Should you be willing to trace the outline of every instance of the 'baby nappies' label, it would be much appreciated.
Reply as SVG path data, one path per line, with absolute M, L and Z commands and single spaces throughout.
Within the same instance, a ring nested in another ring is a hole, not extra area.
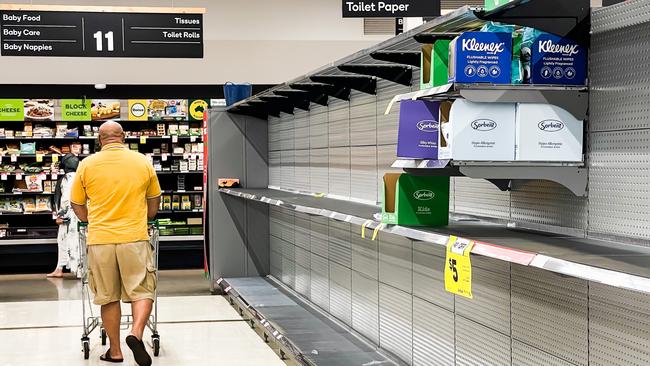
M 586 80 L 586 49 L 580 45 L 571 40 L 550 34 L 543 34 L 532 44 L 532 59 L 531 82 L 537 84 L 585 85 Z
M 460 36 L 455 40 L 453 45 L 455 54 L 455 80 L 449 80 L 459 83 L 493 83 L 506 84 L 510 83 L 510 74 L 512 55 L 512 34 L 504 32 L 466 32 Z

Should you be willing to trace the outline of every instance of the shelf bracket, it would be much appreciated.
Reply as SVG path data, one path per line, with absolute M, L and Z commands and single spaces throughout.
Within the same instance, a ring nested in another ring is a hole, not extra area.
M 346 64 L 338 66 L 338 69 L 342 71 L 347 72 L 378 77 L 395 83 L 407 86 L 411 86 L 413 77 L 412 67 L 403 65 L 377 64 Z
M 228 111 L 231 113 L 249 116 L 266 120 L 268 116 L 273 114 L 266 113 L 266 111 L 262 112 L 257 108 L 246 104 L 242 104 Z M 279 113 L 277 116 L 279 117 Z
M 328 96 L 325 94 L 318 93 L 292 89 L 286 90 L 278 90 L 274 91 L 274 94 L 287 97 L 291 99 L 301 100 L 318 104 L 324 106 L 328 106 Z
M 287 97 L 274 95 L 264 95 L 259 97 L 260 100 L 268 102 L 272 104 L 277 104 L 282 106 L 288 110 L 289 109 L 293 110 L 293 108 L 297 108 L 302 110 L 309 111 L 309 101 L 305 100 L 301 100 L 293 99 Z
M 577 196 L 587 196 L 587 184 L 588 172 L 587 168 L 575 167 L 533 166 L 528 167 L 496 166 L 459 166 L 461 172 L 464 176 L 489 180 L 494 184 L 501 189 L 503 182 L 496 183 L 492 180 L 503 180 L 507 178 L 510 180 L 543 180 L 552 181 L 565 187 Z
M 280 117 L 280 115 L 281 109 L 274 106 L 266 102 L 259 100 L 251 100 L 246 103 L 249 105 L 253 108 L 261 109 L 268 115 L 274 116 L 276 117 Z
M 530 27 L 538 29 L 563 37 L 569 38 L 585 46 L 589 45 L 590 19 L 590 0 L 515 0 L 491 11 L 474 11 L 476 17 L 485 21 L 491 21 Z
M 315 75 L 310 77 L 311 80 L 318 83 L 324 83 L 356 90 L 371 95 L 376 95 L 377 85 L 377 80 L 375 77 L 355 75 Z
M 291 88 L 311 92 L 315 92 L 323 94 L 339 99 L 349 101 L 351 91 L 349 87 L 331 85 L 317 82 L 319 83 L 295 83 L 290 85 Z
M 536 103 L 551 104 L 562 108 L 570 113 L 579 120 L 585 120 L 587 116 L 589 97 L 587 91 L 575 90 L 575 91 L 551 89 L 547 90 L 541 89 L 492 89 L 488 86 L 484 88 L 463 88 L 462 84 L 456 86 L 461 96 L 466 99 L 473 102 L 485 102 L 492 103 L 496 102 L 509 103 Z
M 397 64 L 408 65 L 416 67 L 420 67 L 421 57 L 421 53 L 418 51 L 398 51 L 383 50 L 379 51 L 371 52 L 370 57 L 376 60 L 384 61 L 393 63 Z
M 512 186 L 512 181 L 509 179 L 486 179 L 487 181 L 491 183 L 495 186 L 500 190 L 504 192 L 509 191 L 511 190 Z
M 423 33 L 414 35 L 413 38 L 415 41 L 421 44 L 434 44 L 438 40 L 452 40 L 463 33 L 451 32 L 445 32 L 443 33 Z

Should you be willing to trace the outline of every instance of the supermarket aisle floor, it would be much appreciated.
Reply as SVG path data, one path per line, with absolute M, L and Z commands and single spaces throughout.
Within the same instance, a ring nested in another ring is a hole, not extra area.
M 161 336 L 161 346 L 160 357 L 154 359 L 154 365 L 201 365 L 209 363 L 246 366 L 251 365 L 286 365 L 239 316 L 222 297 L 208 295 L 205 281 L 201 290 L 191 288 L 201 273 L 171 271 L 161 274 L 161 289 L 162 295 L 159 299 L 159 332 Z M 80 339 L 82 331 L 81 324 L 81 303 L 78 297 L 78 286 L 74 280 L 49 281 L 30 276 L 12 276 L 12 278 L 0 278 L 0 294 L 4 299 L 0 305 L 0 366 L 35 365 L 108 365 L 99 360 L 99 355 L 107 349 L 101 346 L 98 329 L 91 336 L 91 350 L 90 361 L 83 360 Z M 60 288 L 54 292 L 63 299 L 35 300 L 29 297 L 41 298 L 52 296 L 47 290 L 53 283 Z M 126 358 L 124 365 L 135 365 L 129 350 L 122 341 Z M 26 295 L 21 302 L 17 294 L 4 292 L 10 288 L 20 288 L 20 292 Z M 150 334 L 148 330 L 145 334 L 145 343 L 151 344 Z M 22 284 L 35 287 L 33 294 Z M 166 296 L 180 292 L 182 296 Z M 122 340 L 129 333 L 123 330 Z M 163 284 L 167 277 L 167 289 Z M 99 309 L 94 308 L 96 316 Z M 122 306 L 127 311 L 129 306 Z

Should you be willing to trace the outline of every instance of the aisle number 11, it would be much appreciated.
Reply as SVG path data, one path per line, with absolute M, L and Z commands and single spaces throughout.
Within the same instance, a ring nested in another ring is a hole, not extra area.
M 472 241 L 454 236 L 450 236 L 447 246 L 444 275 L 446 291 L 468 298 L 473 298 L 472 289 L 472 272 L 470 256 L 471 251 L 474 245 L 474 241 Z
M 102 31 L 98 31 L 93 34 L 93 38 L 95 39 L 96 43 L 96 51 L 100 52 L 103 51 L 103 38 L 106 38 L 107 42 L 107 51 L 111 52 L 114 51 L 114 32 L 112 31 L 106 32 L 105 35 Z

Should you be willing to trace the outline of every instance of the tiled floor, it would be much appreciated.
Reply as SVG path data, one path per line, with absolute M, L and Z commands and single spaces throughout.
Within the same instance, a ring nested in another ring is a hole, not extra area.
M 195 271 L 169 271 L 161 274 L 160 296 L 158 303 L 161 344 L 160 356 L 154 359 L 154 365 L 203 365 L 207 364 L 280 366 L 285 365 L 261 339 L 239 316 L 222 297 L 210 295 L 202 273 Z M 77 280 L 48 280 L 34 276 L 0 277 L 0 366 L 29 365 L 109 365 L 99 361 L 99 355 L 107 349 L 100 344 L 98 329 L 91 336 L 91 351 L 90 360 L 83 360 L 81 348 L 82 323 L 80 293 Z M 122 341 L 126 361 L 122 365 L 135 365 L 128 348 Z M 150 331 L 145 333 L 145 343 L 151 344 Z M 126 313 L 130 307 L 122 306 Z M 122 339 L 129 333 L 125 329 Z M 177 294 L 184 296 L 164 296 Z

